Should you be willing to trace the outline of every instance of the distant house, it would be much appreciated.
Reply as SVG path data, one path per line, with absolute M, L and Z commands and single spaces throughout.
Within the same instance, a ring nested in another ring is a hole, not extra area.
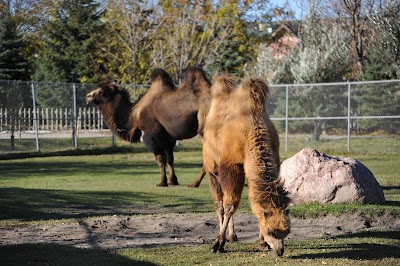
M 300 42 L 300 38 L 298 36 L 300 27 L 300 23 L 295 21 L 284 21 L 278 23 L 272 33 L 270 43 L 271 44 L 267 45 L 273 49 L 274 58 L 281 59 L 288 54 L 290 49 L 297 46 Z

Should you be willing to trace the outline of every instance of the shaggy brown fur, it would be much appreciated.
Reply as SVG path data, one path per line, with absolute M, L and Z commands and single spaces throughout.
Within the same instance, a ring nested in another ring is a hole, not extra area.
M 270 129 L 265 118 L 265 103 L 268 92 L 268 87 L 262 80 L 255 78 L 245 80 L 239 88 L 235 89 L 234 80 L 230 77 L 219 77 L 214 82 L 212 89 L 212 100 L 210 110 L 206 120 L 204 131 L 203 156 L 204 166 L 210 177 L 210 186 L 214 201 L 216 211 L 220 221 L 220 232 L 213 245 L 213 252 L 223 252 L 226 239 L 226 230 L 229 225 L 229 240 L 236 240 L 232 217 L 239 205 L 244 184 L 245 173 L 248 179 L 249 197 L 252 209 L 259 221 L 260 233 L 260 239 L 274 250 L 275 254 L 281 256 L 283 252 L 283 240 L 290 231 L 290 221 L 285 210 L 289 203 L 289 199 L 278 176 L 279 168 L 276 161 L 278 157 L 272 143 Z
M 156 186 L 179 185 L 174 169 L 174 162 L 173 149 L 177 140 L 191 138 L 203 131 L 204 119 L 204 114 L 208 112 L 207 102 L 209 102 L 211 84 L 207 79 L 203 70 L 198 67 L 191 67 L 185 71 L 184 78 L 180 87 L 176 88 L 171 78 L 165 70 L 161 69 L 154 70 L 151 76 L 152 84 L 147 93 L 135 104 L 130 102 L 128 91 L 111 83 L 101 83 L 98 88 L 87 95 L 87 103 L 94 102 L 104 116 L 107 126 L 116 134 L 123 139 L 132 142 L 138 142 L 143 131 L 142 139 L 148 150 L 154 154 L 161 173 L 161 182 Z M 166 165 L 169 171 L 169 181 L 167 184 Z
M 264 120 L 267 127 L 269 131 L 270 140 L 272 149 L 273 151 L 273 155 L 275 158 L 276 167 L 280 170 L 280 160 L 279 149 L 280 145 L 279 136 L 275 127 L 269 117 L 267 110 L 265 108 L 264 116 Z M 187 186 L 189 187 L 199 187 L 200 184 L 204 177 L 206 173 L 203 167 L 201 172 L 197 179 L 191 184 Z M 209 110 L 210 106 L 209 102 L 208 105 L 200 109 L 203 110 Z M 204 128 L 204 123 L 203 126 Z

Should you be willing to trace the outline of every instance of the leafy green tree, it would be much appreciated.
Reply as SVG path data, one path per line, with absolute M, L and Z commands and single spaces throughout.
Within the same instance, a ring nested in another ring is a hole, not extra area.
M 364 79 L 369 80 L 396 79 L 400 79 L 400 3 L 397 1 L 389 1 L 387 5 L 377 10 L 371 18 L 371 21 L 375 27 L 376 36 L 375 36 L 374 41 L 369 50 L 368 59 Z
M 387 4 L 377 9 L 375 13 L 369 18 L 374 28 L 375 35 L 369 50 L 365 74 L 363 77 L 366 80 L 381 80 L 400 79 L 400 3 L 397 1 L 388 1 Z M 358 87 L 354 91 L 353 95 L 358 103 L 357 110 L 357 114 L 361 116 L 383 116 L 398 115 L 400 112 L 400 86 L 396 83 L 373 83 Z M 383 131 L 387 133 L 398 133 L 400 129 L 400 123 L 397 118 L 393 120 L 388 125 L 386 120 L 379 119 L 365 119 L 357 121 L 357 125 L 358 133 L 371 133 L 375 131 Z
M 317 6 L 312 6 L 304 21 L 303 28 L 300 37 L 300 42 L 298 46 L 292 49 L 288 56 L 283 60 L 283 64 L 278 68 L 273 79 L 274 83 L 286 83 L 304 84 L 341 81 L 350 70 L 352 64 L 349 50 L 347 46 L 349 35 L 338 26 L 330 20 L 322 20 L 317 11 Z M 322 89 L 315 86 L 290 87 L 290 94 L 289 98 L 291 99 L 289 112 L 291 117 L 310 117 L 341 116 L 346 106 L 346 90 L 341 90 L 329 89 L 322 91 Z M 323 130 L 329 129 L 328 124 L 322 120 L 312 120 L 314 121 L 296 122 L 291 123 L 292 130 L 298 131 L 311 130 L 314 138 L 318 141 Z M 277 112 L 281 115 L 285 113 L 285 104 L 278 104 Z
M 268 4 L 268 1 L 211 1 L 207 0 L 201 1 L 174 1 L 166 0 L 161 2 L 161 4 L 165 20 L 160 31 L 162 33 L 159 37 L 159 46 L 154 50 L 161 50 L 160 47 L 164 49 L 164 53 L 153 61 L 158 61 L 163 63 L 170 69 L 172 73 L 176 73 L 190 65 L 198 65 L 202 66 L 211 73 L 217 71 L 235 73 L 240 76 L 243 75 L 243 69 L 247 63 L 253 58 L 253 54 L 255 43 L 250 31 L 246 31 L 253 21 L 248 14 L 257 3 L 261 5 L 261 3 Z M 260 11 L 260 13 L 264 13 L 264 10 Z M 253 19 L 258 16 L 253 15 Z M 159 58 L 168 58 L 162 60 Z
M 140 83 L 147 82 L 150 74 L 154 67 L 158 67 L 165 66 L 165 64 L 156 65 L 153 59 L 153 57 L 163 53 L 162 46 L 157 50 L 157 39 L 163 35 L 160 28 L 165 21 L 161 12 L 161 7 L 153 1 L 149 0 L 138 1 L 136 0 L 114 0 L 107 3 L 107 11 L 104 16 L 105 21 L 108 34 L 105 35 L 105 41 L 102 45 L 102 49 L 107 58 L 106 64 L 109 71 L 110 76 L 122 83 Z

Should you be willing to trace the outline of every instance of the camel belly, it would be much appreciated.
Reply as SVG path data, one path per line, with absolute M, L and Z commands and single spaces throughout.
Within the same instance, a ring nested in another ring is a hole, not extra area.
M 185 116 L 178 116 L 180 115 L 168 117 L 170 118 L 168 119 L 163 119 L 160 121 L 164 128 L 165 128 L 169 135 L 178 140 L 187 139 L 191 138 L 197 135 L 198 126 L 197 113 L 198 112 L 194 112 L 189 115 Z

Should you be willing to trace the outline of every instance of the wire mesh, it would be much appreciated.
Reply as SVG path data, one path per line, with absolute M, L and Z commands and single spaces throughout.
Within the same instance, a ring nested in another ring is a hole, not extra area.
M 390 81 L 288 85 L 270 85 L 270 96 L 267 102 L 268 112 L 281 137 L 281 150 L 295 152 L 305 147 L 311 147 L 335 153 L 348 152 L 398 152 L 400 148 L 400 80 Z M 98 85 L 91 84 L 46 83 L 6 81 L 0 81 L 0 153 L 37 151 L 36 142 L 40 142 L 40 150 L 61 150 L 79 148 L 92 148 L 107 147 L 112 146 L 111 133 L 104 124 L 102 114 L 92 105 L 86 105 L 86 95 Z M 130 93 L 132 102 L 148 91 L 148 85 L 130 84 L 124 86 Z

